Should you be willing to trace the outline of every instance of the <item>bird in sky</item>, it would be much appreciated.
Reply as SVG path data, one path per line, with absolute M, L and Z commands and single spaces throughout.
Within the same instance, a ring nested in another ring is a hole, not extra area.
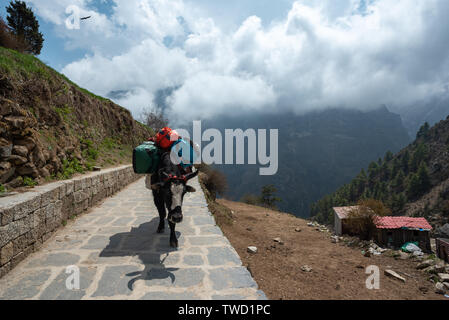
M 83 17 L 79 19 L 81 20 L 86 20 L 92 17 L 90 16 L 86 16 L 88 17 Z

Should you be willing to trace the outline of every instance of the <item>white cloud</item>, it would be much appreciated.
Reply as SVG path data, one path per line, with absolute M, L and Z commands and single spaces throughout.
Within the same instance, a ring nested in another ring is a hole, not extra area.
M 364 0 L 365 6 L 359 0 L 321 1 L 304 0 L 295 2 L 286 16 L 266 26 L 257 16 L 250 16 L 236 29 L 223 29 L 217 26 L 213 17 L 199 16 L 193 2 L 158 0 L 115 0 L 114 13 L 109 17 L 97 13 L 94 24 L 75 35 L 60 29 L 71 45 L 86 48 L 92 53 L 66 66 L 62 71 L 74 81 L 98 94 L 107 95 L 110 91 L 128 90 L 128 95 L 118 101 L 133 111 L 135 116 L 152 98 L 159 89 L 176 88 L 167 101 L 174 115 L 204 117 L 241 110 L 259 110 L 272 111 L 293 110 L 299 113 L 330 107 L 369 109 L 385 104 L 398 108 L 440 93 L 449 83 L 449 2 L 445 0 Z M 56 1 L 41 0 L 33 1 L 40 15 L 61 26 L 63 2 L 53 9 L 48 5 Z M 89 0 L 77 0 L 89 14 Z M 166 39 L 173 39 L 167 46 Z

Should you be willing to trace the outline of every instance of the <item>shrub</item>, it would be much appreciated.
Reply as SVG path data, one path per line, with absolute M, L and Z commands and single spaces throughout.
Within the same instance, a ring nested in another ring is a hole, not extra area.
M 199 165 L 201 166 L 197 166 L 197 170 L 203 171 L 206 175 L 203 181 L 204 185 L 211 195 L 215 201 L 217 194 L 222 195 L 226 192 L 228 187 L 227 182 L 226 176 L 224 174 L 217 170 L 212 169 L 208 166 L 204 165 Z
M 23 182 L 23 184 L 24 186 L 33 187 L 37 185 L 37 182 L 32 179 L 33 178 L 28 177 L 24 177 Z
M 257 196 L 253 194 L 245 194 L 245 195 L 241 197 L 240 202 L 242 202 L 251 205 L 260 205 L 260 198 Z
M 379 216 L 385 216 L 391 214 L 391 210 L 387 207 L 380 201 L 372 199 L 363 199 L 358 202 L 358 206 L 354 209 L 349 212 L 347 217 L 346 224 L 349 232 L 353 234 L 359 235 L 363 239 L 371 239 L 376 229 L 374 219 Z
M 276 203 L 281 201 L 281 199 L 273 195 L 278 191 L 274 185 L 267 185 L 262 188 L 260 200 L 261 205 L 268 208 L 273 209 L 277 209 L 276 207 Z
M 11 32 L 11 30 L 3 19 L 3 18 L 0 17 L 0 46 L 2 46 L 6 48 L 15 50 L 23 53 L 24 52 L 28 50 L 28 46 Z

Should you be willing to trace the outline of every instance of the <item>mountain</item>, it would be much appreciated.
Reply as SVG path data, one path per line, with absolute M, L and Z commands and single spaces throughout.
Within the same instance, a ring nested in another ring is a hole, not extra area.
M 433 226 L 439 226 L 449 221 L 449 115 L 446 120 L 442 120 L 432 127 L 426 123 L 419 130 L 415 141 L 395 155 L 389 153 L 382 159 L 371 162 L 367 170 L 363 170 L 351 181 L 332 194 L 326 196 L 312 205 L 311 214 L 316 220 L 330 223 L 332 219 L 332 207 L 354 204 L 361 198 L 374 198 L 382 201 L 391 208 L 394 215 L 422 216 L 428 218 Z
M 308 217 L 310 210 L 310 204 L 327 194 L 334 191 L 341 185 L 350 181 L 354 175 L 372 159 L 383 156 L 387 150 L 398 151 L 410 141 L 398 115 L 392 113 L 384 108 L 369 112 L 335 109 L 303 115 L 287 114 L 254 114 L 242 116 L 224 116 L 208 121 L 203 121 L 203 130 L 207 128 L 215 128 L 223 132 L 227 128 L 279 129 L 279 162 L 277 174 L 272 176 L 259 176 L 259 165 L 219 165 L 215 166 L 226 175 L 230 187 L 226 197 L 238 201 L 244 194 L 259 194 L 263 185 L 273 184 L 278 189 L 277 196 L 283 200 L 278 206 L 282 211 L 291 212 L 297 216 Z
M 23 186 L 28 186 L 51 180 L 68 178 L 75 173 L 92 170 L 94 166 L 106 167 L 130 162 L 133 147 L 152 134 L 151 130 L 134 120 L 128 110 L 106 99 L 97 96 L 81 88 L 34 57 L 0 47 L 0 187 L 11 189 Z
M 431 98 L 425 101 L 421 101 L 414 104 L 406 106 L 402 108 L 395 109 L 394 112 L 400 114 L 404 124 L 410 136 L 414 138 L 420 127 L 426 122 L 432 125 L 446 118 L 449 113 L 449 93 L 446 92 L 442 94 Z

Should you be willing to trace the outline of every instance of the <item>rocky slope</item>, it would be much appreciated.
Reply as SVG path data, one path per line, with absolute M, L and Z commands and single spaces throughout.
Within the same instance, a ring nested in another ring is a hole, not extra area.
M 0 47 L 0 185 L 2 190 L 32 185 L 55 179 L 68 178 L 75 173 L 90 170 L 95 166 L 107 167 L 121 163 L 130 163 L 132 148 L 151 134 L 150 130 L 133 119 L 129 111 L 115 104 L 109 100 L 98 97 L 74 84 L 62 75 L 47 66 L 33 56 L 25 55 Z

